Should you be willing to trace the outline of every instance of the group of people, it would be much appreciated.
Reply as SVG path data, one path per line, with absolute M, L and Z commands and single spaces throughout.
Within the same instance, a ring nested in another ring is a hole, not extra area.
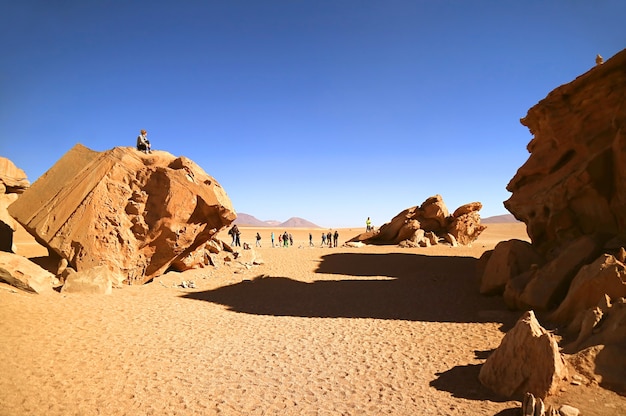
M 293 238 L 292 234 L 285 231 L 283 234 L 279 234 L 278 237 L 278 247 L 285 247 L 285 248 L 293 245 Z M 275 247 L 274 236 L 274 231 L 273 233 L 272 231 L 271 236 L 272 247 Z
M 321 238 L 321 246 L 328 245 L 328 247 L 337 247 L 338 244 L 339 234 L 338 230 L 335 230 L 334 235 L 330 230 L 326 233 L 322 233 Z
M 278 234 L 278 244 L 276 244 L 275 233 L 272 231 L 270 235 L 271 244 L 272 248 L 277 247 L 282 247 L 286 248 L 294 245 L 293 234 L 286 232 Z M 327 246 L 330 247 L 338 247 L 339 233 L 336 229 L 333 234 L 330 230 L 326 233 L 322 233 L 321 247 Z M 241 247 L 241 232 L 235 223 L 229 230 L 228 233 L 232 238 L 231 247 Z M 256 247 L 261 247 L 261 242 L 262 238 L 259 232 L 257 232 L 255 237 L 256 243 Z M 314 247 L 313 237 L 312 233 L 309 233 L 309 246 Z
M 236 224 L 229 229 L 228 233 L 232 238 L 231 246 L 236 247 L 241 246 L 240 236 L 242 234 Z

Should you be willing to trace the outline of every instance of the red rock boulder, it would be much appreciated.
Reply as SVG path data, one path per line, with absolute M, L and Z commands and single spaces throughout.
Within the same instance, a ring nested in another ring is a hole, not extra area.
M 119 147 L 103 152 L 94 151 L 77 144 L 43 175 L 9 207 L 9 213 L 21 223 L 39 242 L 67 260 L 77 272 L 102 265 L 123 276 L 127 284 L 142 284 L 163 273 L 178 259 L 183 258 L 207 242 L 221 229 L 229 225 L 236 217 L 229 198 L 219 183 L 191 160 L 161 151 L 145 154 L 128 147 Z

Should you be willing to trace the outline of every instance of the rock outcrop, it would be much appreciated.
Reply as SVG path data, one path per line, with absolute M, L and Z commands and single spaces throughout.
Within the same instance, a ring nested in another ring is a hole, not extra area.
M 0 251 L 9 252 L 14 252 L 13 241 L 13 233 L 16 231 L 17 223 L 9 214 L 7 210 L 8 206 L 12 204 L 24 190 L 28 188 L 30 184 L 24 171 L 16 167 L 12 161 L 0 156 Z
M 236 217 L 229 198 L 221 186 L 194 162 L 184 157 L 176 157 L 164 151 L 154 151 L 150 154 L 141 153 L 130 147 L 119 147 L 103 152 L 94 151 L 77 144 L 15 201 L 9 208 L 9 213 L 31 233 L 39 242 L 68 262 L 77 273 L 103 264 L 113 273 L 124 276 L 126 284 L 142 284 L 163 273 L 173 264 L 189 256 L 213 238 L 220 229 L 229 225 Z
M 0 156 L 0 190 L 3 193 L 15 193 L 20 194 L 30 186 L 30 184 L 24 171 L 16 166 L 11 160 Z
M 441 239 L 452 245 L 468 245 L 477 239 L 480 234 L 486 227 L 480 224 L 480 216 L 478 212 L 482 207 L 481 202 L 474 202 L 458 207 L 451 216 L 440 194 L 428 198 L 420 207 L 416 206 L 406 209 L 398 214 L 389 222 L 381 226 L 378 230 L 363 233 L 349 240 L 348 242 L 362 242 L 366 244 L 391 245 L 403 243 L 402 245 L 408 247 L 426 246 L 435 244 Z
M 626 99 L 626 49 L 601 65 L 595 67 L 572 82 L 556 89 L 528 111 L 527 115 L 521 121 L 534 136 L 528 147 L 531 156 L 518 170 L 507 186 L 512 195 L 503 205 L 518 219 L 526 223 L 530 239 L 537 251 L 547 256 L 572 240 L 584 235 L 598 234 L 610 236 L 626 234 L 626 111 L 624 103 Z
M 512 308 L 547 311 L 546 319 L 557 325 L 565 351 L 572 354 L 585 349 L 590 360 L 611 357 L 615 366 L 623 370 L 626 353 L 626 312 L 623 306 L 626 293 L 626 130 L 626 49 L 602 64 L 598 65 L 568 84 L 560 86 L 528 111 L 527 116 L 521 120 L 534 136 L 528 147 L 530 157 L 506 186 L 512 195 L 504 204 L 515 217 L 526 224 L 531 243 L 530 248 L 515 242 L 500 243 L 493 252 L 483 255 L 481 290 L 485 294 L 500 293 L 504 282 L 503 300 Z M 612 375 L 608 384 L 618 392 L 626 391 L 626 378 L 615 377 L 609 366 L 604 365 L 604 372 Z M 599 372 L 602 366 L 597 360 L 593 366 Z M 593 351 L 605 351 L 599 355 Z

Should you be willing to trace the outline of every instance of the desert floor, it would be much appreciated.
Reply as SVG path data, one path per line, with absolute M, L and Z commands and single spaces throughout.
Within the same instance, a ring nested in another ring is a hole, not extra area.
M 269 228 L 242 228 L 243 240 L 254 247 L 254 233 L 261 231 L 263 245 L 254 251 L 265 263 L 247 268 L 236 260 L 218 268 L 205 268 L 182 273 L 170 272 L 141 287 L 116 288 L 112 295 L 29 294 L 0 283 L 0 415 L 382 415 L 517 415 L 520 403 L 499 398 L 480 385 L 477 379 L 480 366 L 521 313 L 507 311 L 500 298 L 479 296 L 474 271 L 479 257 L 502 240 L 513 238 L 527 239 L 523 224 L 492 224 L 471 247 L 436 246 L 427 248 L 403 249 L 393 246 L 319 248 L 322 230 L 291 229 L 296 242 L 291 248 L 271 248 Z M 577 406 L 584 415 L 624 415 L 626 398 L 595 386 L 571 386 L 549 401 Z M 19 253 L 44 265 L 46 252 L 21 230 L 15 240 Z M 340 229 L 340 244 L 363 230 Z M 183 280 L 195 282 L 196 288 L 187 290 L 179 285 Z M 308 247 L 308 233 L 313 232 L 315 247 Z

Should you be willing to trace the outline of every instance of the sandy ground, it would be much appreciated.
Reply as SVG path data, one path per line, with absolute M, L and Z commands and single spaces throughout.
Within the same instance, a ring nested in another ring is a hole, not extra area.
M 296 244 L 289 248 L 271 248 L 268 228 L 242 228 L 244 241 L 254 246 L 254 233 L 261 231 L 262 247 L 254 250 L 266 263 L 248 269 L 235 261 L 222 267 L 167 274 L 144 286 L 116 289 L 110 296 L 50 294 L 33 296 L 0 283 L 0 415 L 445 415 L 517 415 L 520 403 L 499 398 L 481 386 L 477 380 L 479 367 L 521 313 L 506 311 L 500 298 L 479 296 L 474 271 L 478 257 L 503 239 L 526 238 L 524 224 L 492 224 L 471 247 L 402 249 L 393 246 L 357 248 L 319 248 L 322 230 L 291 229 Z M 626 398 L 596 387 L 572 386 L 551 401 L 568 403 L 581 409 L 583 415 L 623 415 Z M 19 253 L 42 263 L 47 252 L 21 231 L 15 238 Z M 363 230 L 340 229 L 340 243 Z M 179 287 L 182 280 L 194 280 L 195 290 Z M 313 232 L 315 247 L 308 247 L 308 233 Z

